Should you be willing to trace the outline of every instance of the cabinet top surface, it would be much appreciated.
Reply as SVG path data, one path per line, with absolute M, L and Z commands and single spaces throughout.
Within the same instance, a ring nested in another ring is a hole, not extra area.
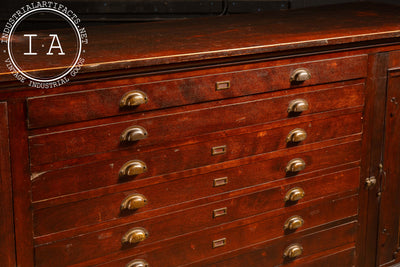
M 92 72 L 155 66 L 204 60 L 210 60 L 227 57 L 243 56 L 292 50 L 354 43 L 366 41 L 376 42 L 385 39 L 400 37 L 400 7 L 362 3 L 358 3 L 278 12 L 180 20 L 133 24 L 87 26 L 82 22 L 87 31 L 89 43 L 85 49 L 85 62 L 81 72 Z M 6 81 L 14 79 L 4 62 L 8 57 L 7 53 L 1 53 L 0 76 L 0 81 Z M 28 64 L 31 71 L 48 71 L 52 69 L 51 63 L 44 70 L 40 60 L 31 60 Z

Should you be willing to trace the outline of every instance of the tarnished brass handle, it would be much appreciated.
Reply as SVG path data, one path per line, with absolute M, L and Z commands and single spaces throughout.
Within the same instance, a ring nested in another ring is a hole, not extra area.
M 294 230 L 299 228 L 303 226 L 304 222 L 304 220 L 299 216 L 295 215 L 287 219 L 284 225 L 284 229 L 287 230 Z
M 289 132 L 288 137 L 287 135 L 286 142 L 289 143 L 297 143 L 303 141 L 307 138 L 307 133 L 302 129 L 298 128 Z
M 305 160 L 303 160 L 299 158 L 295 158 L 297 159 L 292 159 L 287 165 L 285 170 L 286 170 L 287 173 L 296 172 L 297 172 L 301 171 L 305 169 L 306 165 L 304 161 Z
M 122 166 L 119 172 L 119 176 L 133 176 L 141 174 L 147 171 L 147 167 L 145 163 L 143 161 L 137 160 L 131 160 L 133 161 L 129 161 Z
M 305 195 L 305 193 L 303 189 L 298 187 L 297 188 L 293 188 L 288 191 L 285 196 L 285 201 L 290 201 L 294 202 L 299 200 L 303 198 Z
M 293 259 L 302 255 L 303 251 L 303 249 L 301 245 L 299 244 L 292 244 L 285 249 L 284 253 L 284 257 L 288 258 Z
M 140 126 L 133 126 L 128 128 L 123 131 L 120 138 L 121 142 L 132 142 L 140 140 L 147 138 L 148 134 L 145 128 L 144 128 Z
M 289 113 L 300 113 L 308 110 L 309 109 L 309 105 L 307 101 L 303 99 L 296 99 L 292 101 L 289 104 L 287 111 Z
M 149 267 L 149 264 L 144 260 L 140 259 L 136 259 L 128 263 L 125 267 Z
M 146 197 L 140 194 L 132 194 L 124 199 L 121 204 L 121 210 L 135 210 L 143 207 L 147 204 L 147 200 Z
M 144 104 L 148 102 L 148 99 L 147 95 L 143 92 L 138 90 L 134 90 L 134 91 L 129 92 L 122 96 L 122 97 L 120 101 L 120 107 L 122 108 L 138 106 Z
M 376 185 L 377 181 L 375 177 L 376 176 L 373 176 L 365 179 L 365 184 L 368 189 L 370 189 L 374 187 Z
M 308 70 L 304 68 L 300 68 L 293 71 L 290 77 L 290 82 L 296 82 L 298 83 L 303 82 L 310 79 L 311 78 L 311 74 L 310 74 L 309 70 Z
M 140 227 L 136 227 L 134 228 L 129 230 L 122 238 L 122 243 L 136 244 L 137 243 L 144 241 L 148 236 L 149 235 L 146 229 Z

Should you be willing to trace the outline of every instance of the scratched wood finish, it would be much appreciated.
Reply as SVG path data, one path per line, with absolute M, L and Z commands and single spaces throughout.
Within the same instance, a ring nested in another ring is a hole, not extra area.
M 83 260 L 99 257 L 114 252 L 130 250 L 133 255 L 137 250 L 158 240 L 164 240 L 173 232 L 181 233 L 190 232 L 192 225 L 208 225 L 207 221 L 213 220 L 212 215 L 212 208 L 205 207 L 195 208 L 183 211 L 186 216 L 181 217 L 171 214 L 161 217 L 153 218 L 152 223 L 140 222 L 81 236 L 41 246 L 35 249 L 36 261 L 36 266 L 65 266 L 69 264 L 78 263 Z M 358 201 L 356 195 L 348 198 L 334 199 L 304 203 L 274 212 L 274 216 L 270 218 L 268 214 L 258 213 L 264 216 L 263 221 L 255 222 L 254 226 L 250 225 L 240 228 L 220 232 L 197 241 L 195 246 L 199 249 L 193 252 L 185 251 L 191 247 L 183 246 L 181 251 L 177 251 L 174 257 L 169 256 L 168 261 L 171 266 L 176 266 L 188 260 L 196 260 L 201 254 L 206 255 L 207 251 L 211 254 L 224 252 L 228 249 L 233 249 L 293 233 L 285 232 L 283 226 L 286 220 L 293 215 L 300 215 L 305 221 L 304 226 L 299 231 L 337 220 L 354 216 L 357 212 Z M 123 234 L 133 227 L 143 227 L 149 231 L 149 238 L 136 245 L 121 245 L 121 239 Z M 227 238 L 227 245 L 220 248 L 212 249 L 212 242 L 217 235 Z M 166 248 L 163 253 L 171 253 L 170 248 Z M 44 255 L 52 255 L 51 259 Z
M 145 211 L 152 211 L 159 208 L 207 196 L 206 194 L 212 192 L 213 186 L 213 181 L 206 180 L 187 184 L 192 181 L 179 180 L 174 183 L 162 184 L 138 190 L 120 193 L 99 198 L 91 199 L 87 201 L 52 207 L 45 209 L 34 211 L 34 230 L 36 235 L 43 235 L 74 228 L 114 220 L 113 224 L 119 224 L 115 220 L 122 218 L 127 218 L 123 221 L 132 220 L 136 221 L 148 218 L 153 215 L 147 215 Z M 284 202 L 284 196 L 290 188 L 301 187 L 306 193 L 305 197 L 300 202 L 306 201 L 322 196 L 328 196 L 332 194 L 349 191 L 355 191 L 359 186 L 359 169 L 352 169 L 345 171 L 336 173 L 284 186 L 285 181 L 280 182 L 278 186 L 262 191 L 255 193 L 248 197 L 242 197 L 230 200 L 227 204 L 222 204 L 227 201 L 221 201 L 213 205 L 215 205 L 228 208 L 227 215 L 220 220 L 227 221 L 238 219 L 238 212 L 241 217 L 253 215 L 256 213 L 296 204 L 297 202 Z M 123 200 L 129 195 L 135 193 L 139 193 L 144 195 L 148 199 L 148 204 L 144 207 L 135 211 L 121 211 L 120 206 Z M 163 214 L 156 210 L 152 214 Z M 213 213 L 210 210 L 209 215 Z
M 178 79 L 170 75 L 166 77 L 167 81 L 139 84 L 81 92 L 39 97 L 27 98 L 29 128 L 35 128 L 93 119 L 130 113 L 138 113 L 143 111 L 190 104 L 227 98 L 274 91 L 281 89 L 293 88 L 343 80 L 349 80 L 366 77 L 367 55 L 345 57 L 293 64 L 276 67 L 262 67 L 266 63 L 249 64 L 241 66 L 244 71 L 239 71 Z M 119 108 L 119 102 L 123 95 L 133 90 L 139 90 L 147 94 L 150 102 L 133 108 L 123 109 Z M 290 76 L 295 69 L 304 68 L 308 69 L 311 75 L 311 79 L 300 84 L 290 83 Z M 230 89 L 216 90 L 216 82 L 230 81 Z M 213 72 L 220 72 L 220 69 L 213 69 Z
M 289 15 L 278 12 L 254 15 L 244 15 L 176 21 L 172 21 L 142 24 L 138 27 L 133 27 L 129 24 L 86 28 L 90 41 L 85 54 L 86 62 L 81 72 L 109 71 L 117 69 L 138 68 L 176 63 L 215 59 L 225 57 L 242 56 L 305 48 L 327 47 L 331 45 L 350 44 L 366 41 L 378 43 L 385 43 L 386 39 L 400 37 L 397 21 L 400 19 L 396 7 L 361 4 L 350 4 L 346 6 L 322 7 L 311 9 L 290 11 Z M 13 79 L 3 63 L 0 67 L 0 81 L 8 81 Z M 40 62 L 31 61 L 31 70 L 36 71 L 42 68 Z M 270 26 L 279 21 L 279 28 Z
M 268 122 L 290 117 L 287 111 L 290 101 L 297 99 L 306 99 L 310 106 L 308 111 L 301 115 L 317 113 L 336 109 L 363 106 L 363 84 L 352 85 L 354 86 L 334 88 L 313 92 L 293 94 L 271 98 L 268 94 L 263 97 L 240 98 L 227 102 L 222 101 L 217 105 L 213 103 L 200 109 L 192 107 L 190 111 L 185 111 L 186 107 L 171 114 L 166 114 L 162 116 L 151 117 L 151 113 L 146 116 L 141 116 L 137 119 L 119 122 L 115 121 L 111 124 L 100 125 L 93 127 L 39 135 L 30 137 L 31 166 L 38 165 L 90 155 L 103 152 L 121 150 L 146 151 L 146 146 L 152 146 L 162 144 L 169 146 L 171 142 L 183 137 L 189 137 L 202 134 Z M 120 136 L 125 129 L 133 126 L 140 126 L 146 129 L 148 133 L 148 138 L 133 143 L 127 144 L 120 141 Z M 273 138 L 270 143 L 280 143 L 279 147 L 274 147 L 273 150 L 278 149 L 284 145 L 284 138 L 280 137 L 285 134 L 283 133 L 276 136 L 281 138 L 280 142 Z M 311 137 L 313 132 L 318 130 L 310 129 Z M 197 118 L 209 118 L 201 121 Z

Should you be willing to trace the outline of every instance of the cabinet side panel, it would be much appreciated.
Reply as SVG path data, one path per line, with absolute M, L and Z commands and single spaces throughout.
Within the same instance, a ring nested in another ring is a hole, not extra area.
M 15 253 L 14 230 L 13 218 L 12 191 L 12 186 L 10 166 L 9 138 L 8 125 L 8 121 L 7 102 L 0 102 L 0 204 L 0 247 L 0 265 L 6 267 L 10 266 L 15 266 Z
M 13 180 L 13 198 L 14 208 L 15 230 L 16 252 L 17 267 L 33 267 L 34 265 L 32 223 L 31 200 L 31 182 L 29 172 L 29 165 L 28 138 L 26 129 L 26 112 L 24 99 L 19 99 L 8 105 L 9 121 L 12 122 L 9 126 L 11 169 Z

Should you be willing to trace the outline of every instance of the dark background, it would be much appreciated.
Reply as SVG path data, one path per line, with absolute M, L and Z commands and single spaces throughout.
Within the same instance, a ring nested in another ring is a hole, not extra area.
M 367 2 L 362 0 L 211 0 L 207 1 L 197 0 L 108 0 L 104 1 L 98 0 L 77 0 L 59 1 L 53 0 L 63 4 L 73 11 L 84 21 L 132 21 L 139 22 L 153 20 L 159 20 L 203 16 L 212 16 L 225 15 L 239 13 L 247 13 L 260 12 L 268 10 L 283 10 L 296 9 L 313 6 L 317 6 L 353 2 Z M 8 0 L 1 3 L 0 14 L 0 21 L 4 22 L 17 10 L 23 6 L 36 0 Z M 400 0 L 371 0 L 368 2 L 388 3 L 400 5 Z

